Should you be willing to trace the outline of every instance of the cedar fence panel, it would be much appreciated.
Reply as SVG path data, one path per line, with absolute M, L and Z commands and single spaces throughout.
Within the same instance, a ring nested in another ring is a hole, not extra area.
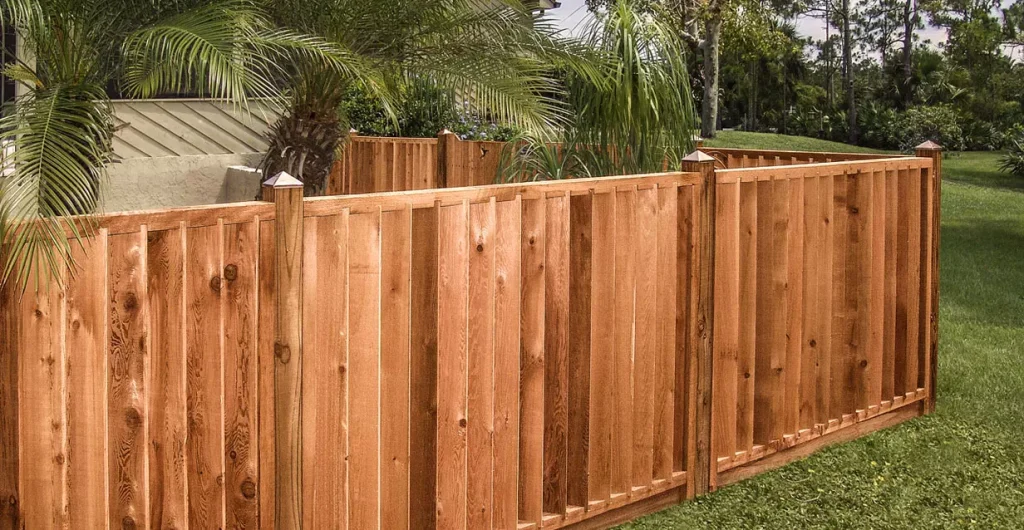
M 679 173 L 305 199 L 297 225 L 268 202 L 99 216 L 96 235 L 76 252 L 81 267 L 65 275 L 66 287 L 21 294 L 8 286 L 0 303 L 0 528 L 88 527 L 269 528 L 295 513 L 308 528 L 543 528 L 607 526 L 705 492 L 708 477 L 718 487 L 805 454 L 824 443 L 853 437 L 919 415 L 934 394 L 935 277 L 938 177 L 930 158 L 897 158 L 718 171 L 712 195 L 698 173 Z M 275 366 L 293 355 L 301 361 L 301 418 L 292 426 L 275 415 Z M 301 277 L 293 293 L 277 269 L 281 227 L 297 230 Z M 279 459 L 295 455 L 296 498 L 276 497 Z M 291 317 L 300 346 L 279 342 L 277 322 Z M 279 445 L 282 424 L 296 429 L 298 446 Z M 294 314 L 280 313 L 284 300 L 299 300 Z M 715 261 L 714 274 L 701 274 L 702 259 Z

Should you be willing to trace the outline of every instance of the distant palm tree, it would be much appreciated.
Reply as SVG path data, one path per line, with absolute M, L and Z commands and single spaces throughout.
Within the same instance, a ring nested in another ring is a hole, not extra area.
M 567 77 L 566 86 L 570 123 L 555 136 L 530 134 L 508 144 L 503 153 L 503 176 L 506 180 L 524 178 L 556 178 L 652 172 L 678 167 L 679 161 L 694 148 L 694 135 L 697 124 L 686 63 L 686 45 L 677 31 L 671 14 L 644 0 L 615 0 L 586 26 L 581 34 L 584 45 L 602 55 L 608 65 L 599 79 L 570 72 Z
M 288 83 L 286 113 L 271 129 L 270 148 L 262 166 L 267 175 L 285 170 L 306 183 L 307 193 L 321 193 L 348 126 L 342 103 L 353 84 L 361 84 L 382 100 L 394 119 L 392 96 L 412 84 L 433 86 L 451 95 L 444 99 L 462 104 L 492 119 L 536 131 L 561 125 L 566 120 L 552 66 L 566 63 L 594 78 L 598 68 L 591 65 L 592 56 L 582 45 L 561 39 L 555 24 L 529 11 L 517 0 L 268 0 L 275 19 L 286 27 L 320 37 L 362 59 L 362 63 L 387 84 L 367 87 L 364 81 L 323 67 L 319 62 L 300 62 L 295 65 Z
M 106 164 L 112 159 L 113 113 L 106 91 L 111 84 L 132 95 L 145 96 L 186 91 L 204 96 L 229 99 L 244 107 L 250 98 L 277 94 L 276 82 L 285 74 L 280 65 L 299 60 L 314 62 L 361 79 L 360 65 L 348 52 L 320 39 L 305 37 L 294 31 L 275 29 L 256 2 L 247 0 L 0 0 L 0 22 L 16 31 L 20 56 L 7 58 L 3 73 L 26 88 L 0 120 L 0 141 L 4 153 L 0 191 L 0 283 L 14 278 L 24 287 L 35 270 L 37 283 L 59 278 L 70 263 L 72 244 L 92 231 L 87 218 L 69 223 L 68 216 L 92 213 L 97 207 Z M 74 234 L 71 242 L 65 235 L 65 229 Z

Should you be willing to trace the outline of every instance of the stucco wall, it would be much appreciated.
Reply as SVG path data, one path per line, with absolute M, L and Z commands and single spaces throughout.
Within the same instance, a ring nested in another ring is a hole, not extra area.
M 101 211 L 106 212 L 127 211 L 245 201 L 253 200 L 258 193 L 261 179 L 258 173 L 239 169 L 231 170 L 232 166 L 258 166 L 263 154 L 231 154 L 128 159 L 108 166 L 108 178 L 101 188 Z

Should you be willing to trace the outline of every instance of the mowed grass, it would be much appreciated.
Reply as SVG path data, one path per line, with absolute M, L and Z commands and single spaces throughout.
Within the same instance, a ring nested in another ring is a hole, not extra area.
M 940 359 L 937 412 L 847 444 L 832 447 L 796 463 L 623 526 L 628 529 L 692 528 L 837 529 L 1024 528 L 1024 181 L 998 173 L 998 153 L 967 153 L 945 159 L 940 269 Z M 805 140 L 776 137 L 774 146 L 781 150 L 809 144 Z M 759 138 L 759 146 L 772 147 L 766 138 Z

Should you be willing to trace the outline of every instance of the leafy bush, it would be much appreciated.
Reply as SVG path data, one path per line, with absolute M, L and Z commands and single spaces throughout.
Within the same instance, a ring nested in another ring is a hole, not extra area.
M 1024 177 L 1024 133 L 1018 132 L 1017 136 L 1009 141 L 1006 154 L 1001 159 L 1001 163 L 1000 167 L 1001 171 L 1020 177 Z
M 931 140 L 937 142 L 947 150 L 964 150 L 966 146 L 963 129 L 961 125 L 961 117 L 954 107 L 948 105 L 914 107 L 909 109 L 903 113 L 898 122 L 899 130 L 899 149 L 905 151 L 911 150 L 916 146 L 926 141 Z

